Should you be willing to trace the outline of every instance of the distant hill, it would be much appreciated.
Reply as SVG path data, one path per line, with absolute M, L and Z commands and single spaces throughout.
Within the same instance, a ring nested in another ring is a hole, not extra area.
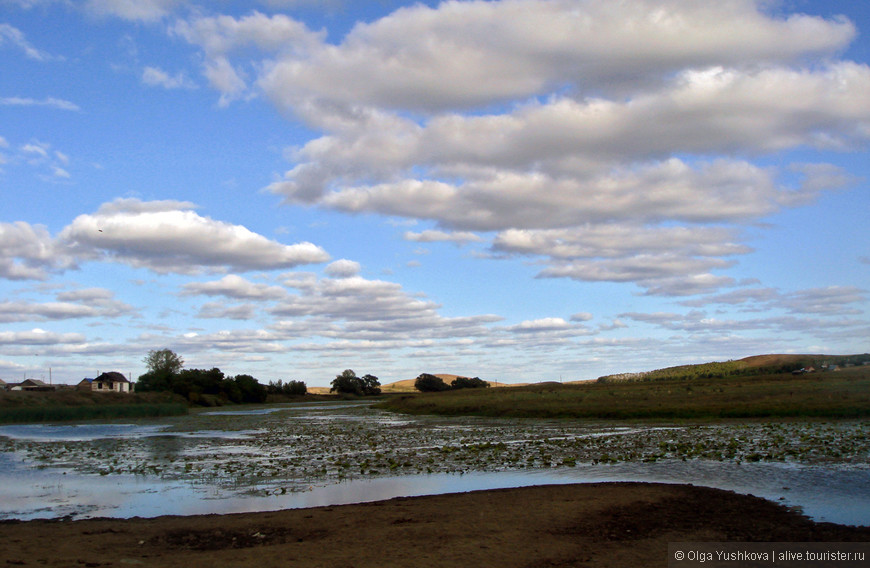
M 415 386 L 416 377 L 413 379 L 408 379 L 382 385 L 382 392 L 386 393 L 409 392 L 416 392 Z M 457 378 L 464 377 L 468 375 L 461 375 L 442 373 L 433 375 L 441 379 L 448 385 Z M 490 387 L 507 387 L 526 386 L 531 383 L 510 383 L 487 381 Z
M 841 366 L 870 364 L 870 354 L 844 355 L 798 354 L 769 354 L 746 357 L 742 359 L 671 367 L 644 372 L 615 374 L 599 377 L 598 382 L 632 381 L 679 380 L 733 376 L 749 376 L 765 374 L 792 372 L 803 369 L 820 370 L 832 369 Z

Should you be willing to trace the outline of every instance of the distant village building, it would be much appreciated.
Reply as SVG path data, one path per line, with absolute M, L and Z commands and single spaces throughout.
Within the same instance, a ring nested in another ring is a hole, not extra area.
M 118 372 L 108 372 L 102 374 L 95 378 L 84 378 L 77 386 L 78 389 L 96 392 L 111 392 L 128 393 L 132 391 L 131 384 L 124 375 Z
M 47 391 L 54 390 L 54 386 L 49 385 L 38 379 L 27 379 L 18 383 L 4 383 L 6 390 L 13 391 Z

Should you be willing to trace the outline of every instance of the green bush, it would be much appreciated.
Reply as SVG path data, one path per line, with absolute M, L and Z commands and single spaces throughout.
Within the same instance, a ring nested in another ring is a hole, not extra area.
M 449 390 L 450 386 L 445 383 L 441 378 L 427 373 L 423 373 L 418 376 L 415 381 L 415 389 L 421 392 L 439 392 Z

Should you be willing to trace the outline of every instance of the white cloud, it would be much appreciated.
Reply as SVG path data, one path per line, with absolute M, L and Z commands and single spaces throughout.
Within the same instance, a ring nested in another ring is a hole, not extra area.
M 532 333 L 544 331 L 563 330 L 571 329 L 573 325 L 561 318 L 543 318 L 534 320 L 527 320 L 513 326 L 507 328 L 509 331 L 521 333 Z
M 172 12 L 176 6 L 184 4 L 184 0 L 87 0 L 85 5 L 88 10 L 95 14 L 103 16 L 112 16 L 131 21 L 154 22 L 161 20 Z
M 33 46 L 25 37 L 24 33 L 17 28 L 8 24 L 0 23 L 0 46 L 9 43 L 21 50 L 27 58 L 42 62 L 59 59 L 50 54 Z
M 357 276 L 361 269 L 360 263 L 345 259 L 340 259 L 329 264 L 325 269 L 326 274 L 334 278 L 347 278 Z
M 74 111 L 78 112 L 82 109 L 76 104 L 66 100 L 53 97 L 49 97 L 39 100 L 31 98 L 21 97 L 5 97 L 0 99 L 0 106 L 26 106 L 47 107 L 62 110 Z
M 75 266 L 75 259 L 58 243 L 53 239 L 45 227 L 19 221 L 14 223 L 0 223 L 0 278 L 15 280 L 46 280 L 51 272 L 64 270 Z
M 77 333 L 57 333 L 36 328 L 30 331 L 0 331 L 0 344 L 5 345 L 45 345 L 68 344 L 80 344 L 85 342 L 84 336 Z
M 334 340 L 359 340 L 404 342 L 481 335 L 487 332 L 484 325 L 502 319 L 494 314 L 466 317 L 445 317 L 438 314 L 439 305 L 406 293 L 399 284 L 378 280 L 370 280 L 357 276 L 318 279 L 310 278 L 300 280 L 299 275 L 292 275 L 284 284 L 298 288 L 300 293 L 279 303 L 268 311 L 282 320 L 274 326 L 291 336 L 305 336 L 319 335 Z
M 143 70 L 142 77 L 142 82 L 149 86 L 161 87 L 167 89 L 196 89 L 196 84 L 183 72 L 179 72 L 172 76 L 167 72 L 159 68 L 148 66 Z
M 71 175 L 66 168 L 70 163 L 71 159 L 66 153 L 53 149 L 52 144 L 38 140 L 33 140 L 26 143 L 18 145 L 16 149 L 8 154 L 5 159 L 6 163 L 17 166 L 21 165 L 35 169 L 39 178 L 48 181 L 61 181 L 69 179 Z
M 58 293 L 56 302 L 43 302 L 39 303 L 20 300 L 0 302 L 0 322 L 50 321 L 71 319 L 92 318 L 108 319 L 135 314 L 136 310 L 131 306 L 116 299 L 113 292 L 100 288 L 90 288 Z
M 493 251 L 500 254 L 516 254 L 546 256 L 549 267 L 539 273 L 539 277 L 564 277 L 588 281 L 634 282 L 646 288 L 649 295 L 688 295 L 706 292 L 734 282 L 732 278 L 711 276 L 708 270 L 726 268 L 734 262 L 723 258 L 752 252 L 750 248 L 737 242 L 735 230 L 718 227 L 652 227 L 627 224 L 599 224 L 567 229 L 537 230 L 510 230 L 499 233 L 493 241 Z
M 205 53 L 204 73 L 212 87 L 221 93 L 220 104 L 225 107 L 232 101 L 245 95 L 248 89 L 245 70 L 231 62 L 229 55 L 236 49 L 252 46 L 268 52 L 298 53 L 311 46 L 319 45 L 323 38 L 323 34 L 310 31 L 305 25 L 285 15 L 268 16 L 256 11 L 249 15 L 237 19 L 230 16 L 197 16 L 189 20 L 180 20 L 172 26 L 171 33 L 201 47 Z
M 802 148 L 849 149 L 870 140 L 870 67 L 834 59 L 857 35 L 853 23 L 803 15 L 773 16 L 760 1 L 739 0 L 702 4 L 680 0 L 608 2 L 554 0 L 458 1 L 405 7 L 379 19 L 354 26 L 345 36 L 327 43 L 325 34 L 287 16 L 252 13 L 243 17 L 195 15 L 172 26 L 172 33 L 202 48 L 207 77 L 220 94 L 222 106 L 259 89 L 278 106 L 324 134 L 290 153 L 295 166 L 268 188 L 289 203 L 434 221 L 438 229 L 405 233 L 405 240 L 463 244 L 483 240 L 476 232 L 501 231 L 492 245 L 497 252 L 541 256 L 547 265 L 540 275 L 594 281 L 637 282 L 650 294 L 695 295 L 735 282 L 711 271 L 732 267 L 734 256 L 749 252 L 732 227 L 755 221 L 853 182 L 844 172 L 824 163 L 760 167 L 748 157 Z M 675 239 L 676 225 L 702 243 Z M 589 236 L 619 231 L 614 243 Z M 528 233 L 542 230 L 565 230 L 565 235 Z M 517 238 L 524 230 L 529 241 L 523 250 Z
M 257 314 L 257 307 L 252 304 L 228 305 L 222 302 L 209 302 L 202 305 L 197 315 L 198 318 L 213 319 L 250 320 L 255 318 Z
M 435 230 L 425 230 L 418 233 L 409 231 L 405 232 L 403 238 L 406 240 L 414 242 L 452 242 L 460 245 L 472 242 L 479 242 L 484 239 L 473 232 L 461 231 L 448 232 Z
M 159 273 L 196 273 L 204 271 L 228 271 L 273 270 L 329 261 L 329 255 L 320 247 L 308 242 L 286 245 L 270 240 L 243 227 L 201 216 L 194 212 L 191 204 L 171 201 L 144 202 L 134 199 L 119 199 L 101 207 L 95 214 L 80 215 L 60 233 L 59 238 L 79 257 L 123 262 L 135 267 L 147 268 Z
M 284 298 L 288 295 L 287 290 L 281 287 L 254 283 L 234 274 L 230 274 L 217 281 L 201 283 L 188 283 L 183 286 L 183 294 L 188 295 L 222 296 L 233 299 L 260 300 L 278 300 Z
M 861 315 L 863 312 L 858 306 L 867 299 L 867 291 L 854 286 L 829 286 L 799 290 L 784 293 L 772 288 L 744 288 L 725 293 L 702 297 L 680 303 L 687 306 L 700 307 L 718 305 L 727 305 L 736 306 L 746 312 L 780 310 L 796 314 L 809 314 L 821 316 Z
M 305 101 L 322 101 L 351 107 L 359 104 L 430 111 L 479 105 L 548 93 L 567 85 L 575 85 L 586 91 L 635 89 L 640 84 L 656 84 L 660 78 L 685 68 L 760 62 L 789 61 L 805 55 L 832 53 L 848 44 L 857 32 L 850 22 L 801 16 L 779 19 L 764 15 L 753 2 L 739 0 L 706 4 L 672 1 L 586 2 L 531 0 L 495 2 L 448 2 L 432 8 L 421 5 L 403 8 L 375 22 L 359 24 L 337 45 L 325 45 L 303 58 L 293 53 L 275 61 L 262 80 L 263 89 L 281 106 L 296 110 Z

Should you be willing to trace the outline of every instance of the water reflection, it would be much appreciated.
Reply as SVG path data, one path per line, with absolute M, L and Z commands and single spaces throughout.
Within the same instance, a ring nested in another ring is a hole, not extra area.
M 756 495 L 798 507 L 817 520 L 870 525 L 870 476 L 867 424 L 859 422 L 656 426 L 599 424 L 577 421 L 417 417 L 388 414 L 359 403 L 316 403 L 207 412 L 134 424 L 83 424 L 0 426 L 0 519 L 103 516 L 118 517 L 223 513 L 340 504 L 416 495 L 543 484 L 600 481 L 650 481 L 704 485 Z
M 45 441 L 66 441 L 70 442 L 87 441 L 108 438 L 136 438 L 157 435 L 167 428 L 167 425 L 110 424 L 23 424 L 15 425 L 0 426 L 0 436 L 16 440 Z
M 124 475 L 120 476 L 83 475 L 51 469 L 33 470 L 13 461 L 9 454 L 0 454 L 0 485 L 3 489 L 3 504 L 0 519 L 73 518 L 114 517 L 118 518 L 264 511 L 365 502 L 405 496 L 424 495 L 537 485 L 611 481 L 638 481 L 676 483 L 690 483 L 751 494 L 799 508 L 812 519 L 843 524 L 870 525 L 870 471 L 866 468 L 827 469 L 819 467 L 761 463 L 751 464 L 726 464 L 703 462 L 626 463 L 603 466 L 586 465 L 541 471 L 486 472 L 462 474 L 430 474 L 358 479 L 330 484 L 309 486 L 306 490 L 282 494 L 278 486 L 266 484 L 260 486 L 230 489 L 217 485 L 164 480 L 154 477 Z

